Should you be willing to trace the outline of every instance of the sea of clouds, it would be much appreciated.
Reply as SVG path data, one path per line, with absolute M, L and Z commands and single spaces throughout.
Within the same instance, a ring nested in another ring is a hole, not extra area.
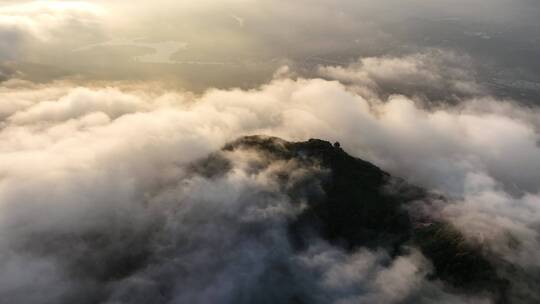
M 341 142 L 344 149 L 354 156 L 366 159 L 395 175 L 449 197 L 450 203 L 438 206 L 437 215 L 455 224 L 465 235 L 505 261 L 529 270 L 531 277 L 538 276 L 540 244 L 540 185 L 539 110 L 494 98 L 475 81 L 458 55 L 436 50 L 399 57 L 366 57 L 346 67 L 321 65 L 318 78 L 299 78 L 287 66 L 279 70 L 272 81 L 256 89 L 210 89 L 201 94 L 167 90 L 150 83 L 120 83 L 110 86 L 94 85 L 78 86 L 66 81 L 40 85 L 12 78 L 2 83 L 0 94 L 0 303 L 284 303 L 295 299 L 309 303 L 490 303 L 486 295 L 460 295 L 438 281 L 428 280 L 432 266 L 416 248 L 408 248 L 405 255 L 393 259 L 385 252 L 360 249 L 350 254 L 319 239 L 304 252 L 293 251 L 287 237 L 287 222 L 301 211 L 301 205 L 286 196 L 276 171 L 301 176 L 314 174 L 323 168 L 304 168 L 294 163 L 270 160 L 252 151 L 221 152 L 232 165 L 226 173 L 213 178 L 192 170 L 194 164 L 240 136 L 258 134 L 275 136 L 294 141 L 318 138 Z M 535 282 L 514 282 L 518 288 L 528 288 Z M 435 96 L 452 96 L 451 104 Z
M 219 152 L 232 166 L 226 173 L 210 177 L 192 168 L 239 136 L 261 134 L 300 142 L 314 137 L 339 142 L 349 154 L 369 161 L 394 175 L 448 197 L 447 203 L 432 202 L 434 215 L 451 222 L 470 239 L 501 260 L 526 270 L 528 277 L 512 278 L 512 287 L 531 297 L 511 300 L 516 303 L 533 303 L 539 298 L 537 285 L 540 280 L 540 110 L 496 97 L 475 78 L 474 59 L 449 50 L 415 48 L 403 55 L 365 56 L 350 64 L 320 64 L 312 78 L 298 75 L 294 64 L 280 68 L 266 84 L 252 89 L 209 89 L 200 94 L 166 88 L 156 82 L 87 82 L 68 79 L 35 83 L 26 80 L 15 64 L 19 60 L 40 60 L 52 54 L 59 58 L 86 43 L 109 39 L 112 33 L 140 33 L 135 28 L 171 15 L 176 19 L 197 25 L 191 41 L 219 33 L 241 45 L 253 43 L 255 36 L 267 39 L 253 50 L 283 49 L 300 58 L 317 48 L 329 53 L 343 51 L 351 41 L 371 36 L 372 50 L 393 39 L 365 19 L 332 11 L 337 22 L 328 22 L 329 6 L 322 1 L 296 2 L 227 0 L 218 5 L 213 1 L 182 2 L 164 0 L 153 3 L 53 1 L 0 1 L 0 303 L 297 303 L 442 303 L 490 303 L 489 295 L 463 295 L 439 281 L 429 279 L 433 266 L 415 247 L 395 259 L 383 250 L 359 249 L 350 253 L 318 239 L 303 252 L 294 251 L 289 241 L 286 223 L 302 211 L 302 201 L 293 201 L 284 191 L 288 186 L 277 176 L 292 175 L 292 181 L 319 174 L 325 168 L 303 167 L 295 162 L 273 161 L 254 151 Z M 499 1 L 480 16 L 496 16 L 505 22 L 519 6 Z M 431 13 L 443 7 L 475 15 L 472 6 L 441 3 L 422 8 Z M 371 1 L 340 1 L 346 12 L 372 7 Z M 392 0 L 376 9 L 387 12 L 389 20 L 396 14 Z M 179 31 L 156 25 L 161 36 Z M 199 12 L 216 24 L 198 24 Z M 223 30 L 223 24 L 234 27 L 235 31 Z

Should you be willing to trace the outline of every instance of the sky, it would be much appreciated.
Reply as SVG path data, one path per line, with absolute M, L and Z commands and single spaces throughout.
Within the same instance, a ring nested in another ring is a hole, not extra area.
M 1 1 L 2 29 L 1 59 L 10 62 L 30 80 L 44 82 L 59 78 L 75 78 L 89 81 L 110 80 L 167 81 L 172 86 L 192 91 L 203 91 L 209 87 L 229 88 L 233 87 L 252 88 L 269 81 L 274 71 L 283 65 L 293 66 L 305 76 L 313 76 L 313 70 L 319 65 L 347 65 L 361 57 L 412 54 L 427 48 L 442 48 L 474 57 L 474 69 L 483 84 L 498 94 L 524 100 L 538 98 L 538 59 L 540 30 L 535 22 L 540 16 L 540 10 L 532 0 L 452 1 L 439 0 L 425 1 L 416 0 L 354 1 L 349 0 L 327 1 L 268 1 L 264 0 L 176 1 L 167 0 L 147 1 L 116 1 Z
M 248 303 L 281 294 L 306 294 L 313 303 L 493 303 L 487 294 L 462 294 L 429 277 L 433 267 L 416 248 L 408 248 L 402 256 L 392 257 L 382 250 L 359 249 L 351 254 L 321 240 L 299 255 L 287 244 L 286 221 L 300 212 L 283 194 L 275 172 L 295 170 L 309 176 L 321 168 L 297 168 L 297 164 L 268 162 L 263 155 L 247 151 L 224 153 L 234 170 L 215 180 L 190 172 L 191 165 L 241 136 L 259 134 L 300 142 L 314 137 L 339 142 L 349 154 L 369 161 L 396 176 L 449 198 L 449 204 L 438 203 L 436 213 L 498 259 L 527 271 L 525 277 L 512 278 L 512 303 L 537 303 L 540 266 L 540 78 L 540 4 L 535 0 L 379 0 L 283 0 L 25 1 L 0 1 L 0 270 L 0 303 Z M 139 268 L 127 276 L 110 280 L 108 272 L 119 259 L 132 259 Z M 298 274 L 293 281 L 283 280 L 276 268 L 287 267 Z M 255 225 L 262 231 L 260 239 L 244 233 Z M 152 264 L 137 258 L 151 254 Z

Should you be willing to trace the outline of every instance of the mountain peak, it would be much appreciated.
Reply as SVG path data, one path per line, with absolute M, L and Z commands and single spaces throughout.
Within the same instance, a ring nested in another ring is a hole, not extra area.
M 276 160 L 294 160 L 307 166 L 318 165 L 329 173 L 318 181 L 323 190 L 321 195 L 310 197 L 307 208 L 289 224 L 292 244 L 299 250 L 304 250 L 311 242 L 310 236 L 314 235 L 321 236 L 330 243 L 349 251 L 353 251 L 363 247 L 386 250 L 391 256 L 401 255 L 406 247 L 417 247 L 431 262 L 434 268 L 433 279 L 438 278 L 465 292 L 481 291 L 492 294 L 497 301 L 504 302 L 507 285 L 506 281 L 498 276 L 493 263 L 480 247 L 470 242 L 451 224 L 425 214 L 418 217 L 412 203 L 420 201 L 428 202 L 433 197 L 427 190 L 408 184 L 402 179 L 392 176 L 371 163 L 349 155 L 340 146 L 321 139 L 313 139 L 303 142 L 289 142 L 279 138 L 262 136 L 250 136 L 240 138 L 224 147 L 224 151 L 249 150 L 265 153 L 265 157 Z

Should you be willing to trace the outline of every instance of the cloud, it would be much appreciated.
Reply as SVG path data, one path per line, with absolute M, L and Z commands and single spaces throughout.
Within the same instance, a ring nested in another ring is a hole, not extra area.
M 304 77 L 314 77 L 318 65 L 338 65 L 328 69 L 337 77 L 354 77 L 346 66 L 360 56 L 365 57 L 365 70 L 377 65 L 381 71 L 392 64 L 389 59 L 420 51 L 425 47 L 444 48 L 453 52 L 467 52 L 471 59 L 460 62 L 462 58 L 428 59 L 430 53 L 410 57 L 409 61 L 420 74 L 403 74 L 412 79 L 398 83 L 388 78 L 377 83 L 385 89 L 397 88 L 412 90 L 430 100 L 455 100 L 455 96 L 443 94 L 446 85 L 453 90 L 452 94 L 477 94 L 479 87 L 467 82 L 456 82 L 454 71 L 447 69 L 436 79 L 430 78 L 426 71 L 441 68 L 445 64 L 467 66 L 472 63 L 483 68 L 476 76 L 497 91 L 519 98 L 523 94 L 536 94 L 535 47 L 528 38 L 538 36 L 537 29 L 527 25 L 538 19 L 538 12 L 528 0 L 513 1 L 492 0 L 488 6 L 481 0 L 455 2 L 446 0 L 431 2 L 412 0 L 404 8 L 398 0 L 375 2 L 366 0 L 308 1 L 259 0 L 183 1 L 162 0 L 152 1 L 21 1 L 2 1 L 0 10 L 0 60 L 16 60 L 27 79 L 34 81 L 48 81 L 60 78 L 132 80 L 167 80 L 179 87 L 200 91 L 210 87 L 230 88 L 234 87 L 255 88 L 269 80 L 276 69 L 284 62 L 288 62 Z M 493 38 L 488 41 L 471 41 L 466 32 L 484 32 Z M 414 80 L 440 83 L 437 87 L 410 84 Z M 508 42 L 524 46 L 515 50 L 492 52 L 504 49 Z
M 417 95 L 431 101 L 454 101 L 464 97 L 485 94 L 481 86 L 477 84 L 475 79 L 471 73 L 472 60 L 465 56 L 446 51 L 436 49 L 400 57 L 372 57 L 362 58 L 356 63 L 346 66 L 319 66 L 319 74 L 326 78 L 338 80 L 345 83 L 357 85 L 361 88 L 367 87 L 371 91 L 385 95 L 398 94 Z
M 312 276 L 320 278 L 316 283 L 318 288 L 311 289 L 321 303 L 337 303 L 341 304 L 356 303 L 484 303 L 491 303 L 488 299 L 481 297 L 470 297 L 448 294 L 440 287 L 440 282 L 427 280 L 427 275 L 431 273 L 431 264 L 417 250 L 410 250 L 406 254 L 392 259 L 385 252 L 374 252 L 363 249 L 351 254 L 344 253 L 323 243 L 314 245 L 305 253 L 298 257 L 301 266 Z M 323 289 L 321 293 L 317 295 L 317 290 Z
M 459 204 L 446 206 L 443 210 L 444 216 L 448 218 L 468 236 L 472 239 L 489 246 L 491 250 L 506 258 L 511 262 L 526 267 L 539 267 L 536 257 L 540 247 L 539 236 L 540 194 L 536 193 L 528 193 L 521 196 L 515 197 L 504 191 L 501 185 L 494 181 L 492 177 L 479 173 L 471 173 L 466 176 L 465 184 L 467 188 L 465 198 Z
M 6 63 L 0 63 L 0 83 L 10 79 L 19 74 L 19 73 L 13 66 L 12 68 L 12 64 Z
M 388 303 L 453 303 L 481 301 L 482 296 L 470 298 L 447 291 L 443 283 L 426 280 L 432 268 L 415 249 L 392 260 L 385 252 L 363 250 L 350 254 L 321 242 L 299 257 L 289 245 L 285 222 L 303 208 L 284 194 L 282 177 L 295 173 L 292 183 L 312 174 L 319 174 L 321 169 L 282 161 L 275 162 L 253 151 L 222 152 L 218 155 L 229 163 L 229 171 L 210 177 L 193 170 L 191 166 L 239 136 L 253 134 L 276 135 L 293 141 L 317 137 L 341 142 L 345 150 L 409 180 L 448 196 L 453 203 L 439 207 L 440 215 L 507 262 L 536 271 L 535 253 L 539 252 L 538 205 L 540 194 L 540 162 L 537 111 L 487 96 L 463 100 L 456 106 L 424 108 L 407 95 L 380 94 L 380 82 L 393 80 L 386 67 L 419 80 L 434 79 L 426 84 L 438 88 L 445 69 L 432 70 L 429 63 L 422 63 L 423 54 L 401 58 L 361 60 L 343 71 L 362 75 L 361 81 L 343 83 L 338 80 L 287 78 L 287 73 L 255 90 L 210 90 L 200 95 L 155 90 L 151 85 L 136 87 L 75 87 L 66 83 L 43 85 L 20 83 L 1 88 L 0 114 L 0 229 L 5 237 L 0 240 L 0 266 L 8 271 L 0 276 L 2 294 L 27 303 L 43 303 L 43 299 L 25 291 L 31 286 L 48 291 L 50 302 L 146 303 L 152 298 L 159 302 L 216 303 L 282 301 L 298 294 L 314 303 L 372 302 L 375 298 Z
M 67 46 L 74 42 L 91 37 L 100 37 L 100 21 L 104 12 L 97 6 L 89 2 L 73 1 L 24 1 L 0 6 L 0 60 L 14 60 L 23 59 L 21 55 L 29 52 L 28 48 L 29 44 L 37 48 L 40 43 L 51 45 L 60 44 Z
M 323 244 L 312 248 L 299 258 L 304 266 L 312 271 L 323 279 L 318 283 L 328 294 L 333 295 L 327 302 L 334 303 L 370 303 L 374 301 L 382 303 L 398 303 L 406 301 L 410 294 L 420 291 L 426 275 L 431 270 L 428 262 L 424 261 L 422 255 L 416 252 L 409 255 L 396 258 L 389 267 L 384 267 L 383 263 L 391 259 L 382 252 L 373 252 L 362 250 L 352 254 L 347 254 L 332 248 L 325 248 Z

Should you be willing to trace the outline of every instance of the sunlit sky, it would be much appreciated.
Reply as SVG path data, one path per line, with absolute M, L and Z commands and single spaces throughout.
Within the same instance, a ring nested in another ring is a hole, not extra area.
M 280 66 L 289 65 L 302 75 L 311 75 L 315 66 L 323 64 L 347 65 L 361 57 L 410 54 L 430 47 L 456 51 L 475 58 L 476 67 L 488 83 L 495 78 L 503 82 L 517 78 L 533 87 L 540 77 L 537 57 L 540 49 L 540 30 L 536 24 L 540 11 L 533 1 L 526 0 L 462 1 L 395 1 L 340 0 L 336 1 L 281 1 L 255 0 L 183 1 L 162 0 L 152 1 L 120 1 L 2 1 L 0 11 L 0 60 L 22 73 L 20 77 L 38 81 L 47 81 L 58 78 L 97 80 L 158 80 L 189 90 L 203 90 L 209 87 L 254 87 L 268 80 Z M 512 94 L 536 95 L 536 89 Z

